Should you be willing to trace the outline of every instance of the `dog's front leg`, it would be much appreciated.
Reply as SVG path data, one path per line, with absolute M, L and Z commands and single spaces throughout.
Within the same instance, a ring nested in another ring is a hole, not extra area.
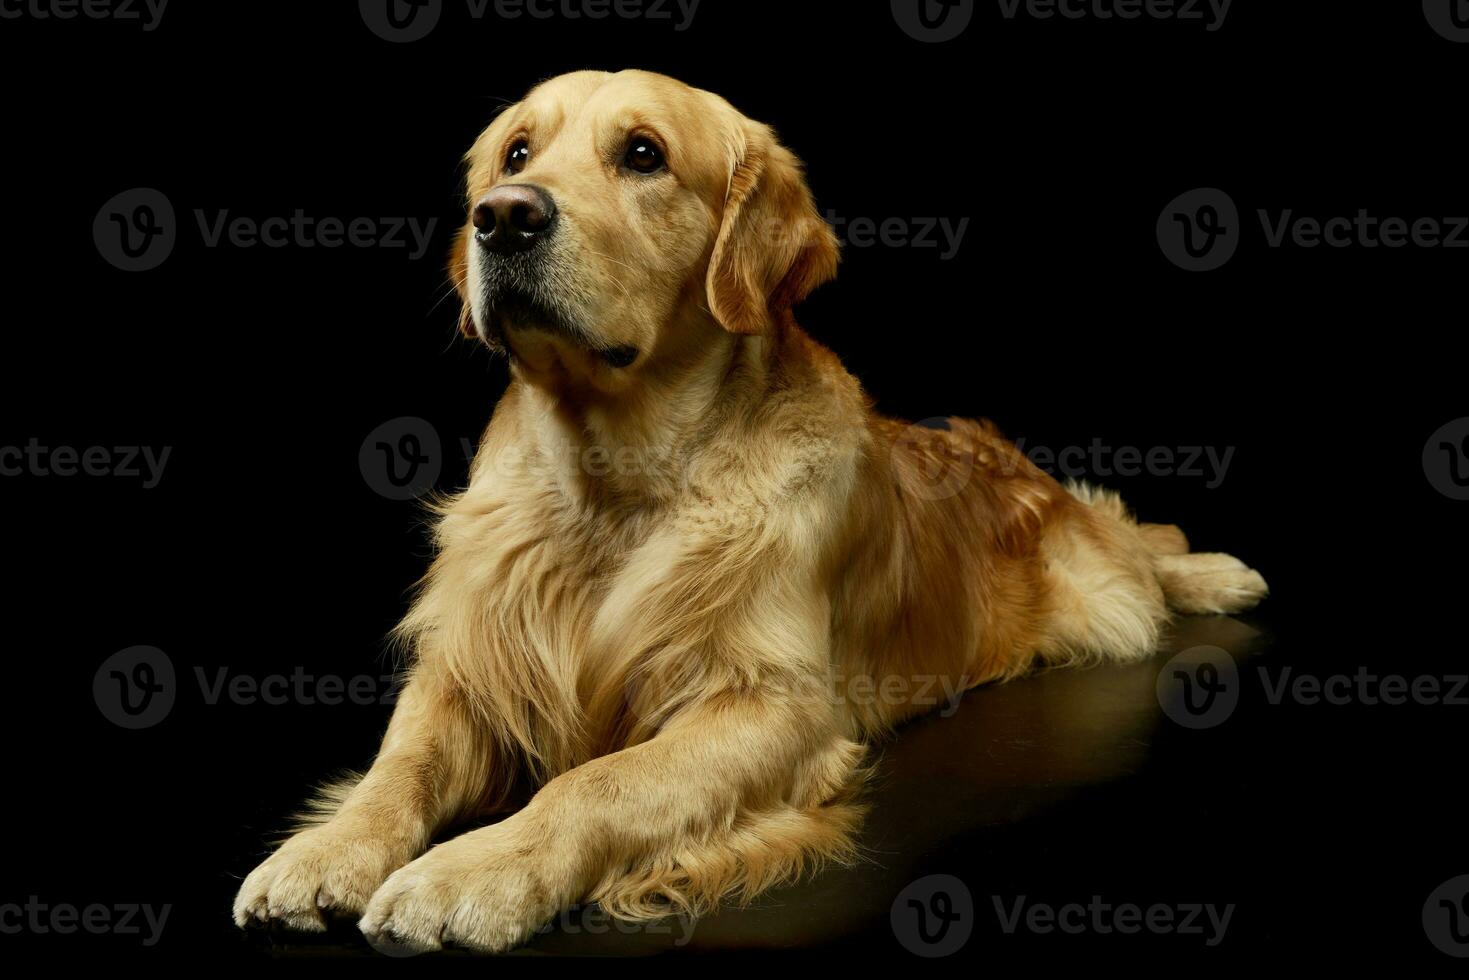
M 402 692 L 375 763 L 328 820 L 295 834 L 245 879 L 234 904 L 234 919 L 239 926 L 276 921 L 298 930 L 319 931 L 325 928 L 324 913 L 359 915 L 373 893 L 387 876 L 423 852 L 434 831 L 478 805 L 488 786 L 489 755 L 486 741 L 460 698 L 440 681 L 416 673 Z
M 447 942 L 484 951 L 501 951 L 521 943 L 559 912 L 619 878 L 658 866 L 668 869 L 689 853 L 734 853 L 730 843 L 738 834 L 759 837 L 740 821 L 770 814 L 784 855 L 795 855 L 804 845 L 800 806 L 818 812 L 824 796 L 853 773 L 860 749 L 835 735 L 820 701 L 745 692 L 715 696 L 682 713 L 648 741 L 588 762 L 550 781 L 523 810 L 499 823 L 445 842 L 391 876 L 372 899 L 360 926 L 371 941 L 432 950 Z M 771 859 L 757 873 L 763 885 L 779 877 Z M 825 830 L 841 836 L 851 827 L 832 828 L 828 820 Z

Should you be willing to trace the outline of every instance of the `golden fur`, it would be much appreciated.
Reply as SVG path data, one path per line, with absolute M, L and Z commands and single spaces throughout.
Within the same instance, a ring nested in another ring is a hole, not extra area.
M 500 183 L 533 183 L 553 195 L 562 216 L 537 265 L 539 299 L 575 330 L 510 318 L 478 289 L 489 264 L 467 223 L 453 258 L 468 332 L 509 350 L 513 380 L 481 442 L 467 489 L 438 505 L 437 556 L 397 637 L 412 655 L 411 675 L 374 764 L 245 880 L 235 918 L 319 930 L 324 909 L 358 915 L 367 936 L 432 949 L 447 941 L 489 951 L 515 946 L 566 905 L 591 900 L 626 918 L 710 910 L 725 898 L 747 899 L 824 861 L 852 859 L 866 744 L 948 693 L 1046 665 L 1126 661 L 1150 655 L 1169 612 L 1235 612 L 1266 593 L 1260 576 L 1229 556 L 1192 554 L 1177 528 L 1136 524 L 1113 494 L 1055 483 L 987 423 L 950 419 L 947 430 L 913 427 L 877 416 L 856 380 L 792 320 L 791 307 L 836 272 L 838 244 L 815 210 L 798 162 L 771 134 L 717 97 L 647 72 L 581 72 L 547 81 L 496 119 L 467 156 L 470 205 Z M 628 174 L 616 163 L 632 135 L 655 137 L 668 161 L 665 172 Z M 505 819 L 426 849 L 443 828 L 496 811 Z M 506 151 L 523 142 L 530 155 L 523 172 L 506 173 Z M 617 368 L 599 353 L 618 346 L 637 351 L 635 363 Z

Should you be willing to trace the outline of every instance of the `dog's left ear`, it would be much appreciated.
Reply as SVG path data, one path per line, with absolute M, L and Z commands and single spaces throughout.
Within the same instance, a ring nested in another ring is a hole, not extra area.
M 746 121 L 744 146 L 732 172 L 721 225 L 711 257 L 706 285 L 710 311 L 727 330 L 741 334 L 762 334 L 771 328 L 776 314 L 798 303 L 818 286 L 836 276 L 840 248 L 833 230 L 817 211 L 797 157 L 778 143 L 769 127 Z

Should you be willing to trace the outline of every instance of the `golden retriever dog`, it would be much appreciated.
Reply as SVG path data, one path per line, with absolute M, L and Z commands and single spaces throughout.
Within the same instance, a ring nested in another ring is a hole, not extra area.
M 550 79 L 496 117 L 467 154 L 467 218 L 451 260 L 467 333 L 509 356 L 512 380 L 480 442 L 467 489 L 437 504 L 436 557 L 398 633 L 412 666 L 377 757 L 367 774 L 325 795 L 316 815 L 245 879 L 234 908 L 236 921 L 319 931 L 332 914 L 357 916 L 368 939 L 423 951 L 449 944 L 496 952 L 522 943 L 565 907 L 589 901 L 627 919 L 704 912 L 856 853 L 866 745 L 937 702 L 933 695 L 1018 676 L 1035 667 L 1148 658 L 1170 614 L 1243 611 L 1267 592 L 1261 576 L 1227 554 L 1192 554 L 1177 527 L 1136 523 L 1114 495 L 1053 481 L 985 421 L 923 428 L 877 416 L 858 382 L 793 320 L 792 307 L 837 272 L 838 241 L 816 210 L 799 162 L 771 131 L 716 96 L 654 73 L 585 71 Z M 429 847 L 454 825 L 485 824 Z

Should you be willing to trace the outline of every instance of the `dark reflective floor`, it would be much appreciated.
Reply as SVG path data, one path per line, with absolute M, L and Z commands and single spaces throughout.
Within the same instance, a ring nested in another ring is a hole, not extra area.
M 568 912 L 516 956 L 633 956 L 671 952 L 809 950 L 907 956 L 915 939 L 891 919 L 895 901 L 908 885 L 929 875 L 951 875 L 964 882 L 971 896 L 950 914 L 972 914 L 974 935 L 955 952 L 969 954 L 1007 941 L 1018 952 L 1060 939 L 1079 951 L 1098 938 L 1006 929 L 1000 911 L 1043 895 L 1058 904 L 1100 897 L 1139 905 L 1242 902 L 1228 859 L 1196 861 L 1199 850 L 1223 854 L 1200 814 L 1235 821 L 1242 802 L 1239 779 L 1250 770 L 1219 757 L 1258 740 L 1260 720 L 1244 710 L 1199 731 L 1177 723 L 1163 709 L 1158 675 L 1175 653 L 1202 647 L 1225 651 L 1243 674 L 1268 645 L 1262 632 L 1236 619 L 1208 617 L 1180 620 L 1157 657 L 1131 666 L 1054 671 L 969 692 L 959 702 L 909 724 L 881 750 L 863 842 L 867 858 L 855 867 L 829 869 L 808 881 L 768 893 L 753 908 L 728 908 L 695 923 L 671 920 L 633 927 L 609 922 L 596 908 Z M 252 936 L 252 947 L 285 956 L 374 955 L 348 926 L 326 937 Z M 1215 950 L 1244 932 L 1246 944 L 1268 939 L 1267 917 L 1239 910 L 1222 940 L 1210 945 L 1208 935 L 1153 934 L 1150 940 L 1184 950 Z M 1195 819 L 1190 834 L 1203 837 L 1174 858 L 1167 844 L 1185 812 Z

